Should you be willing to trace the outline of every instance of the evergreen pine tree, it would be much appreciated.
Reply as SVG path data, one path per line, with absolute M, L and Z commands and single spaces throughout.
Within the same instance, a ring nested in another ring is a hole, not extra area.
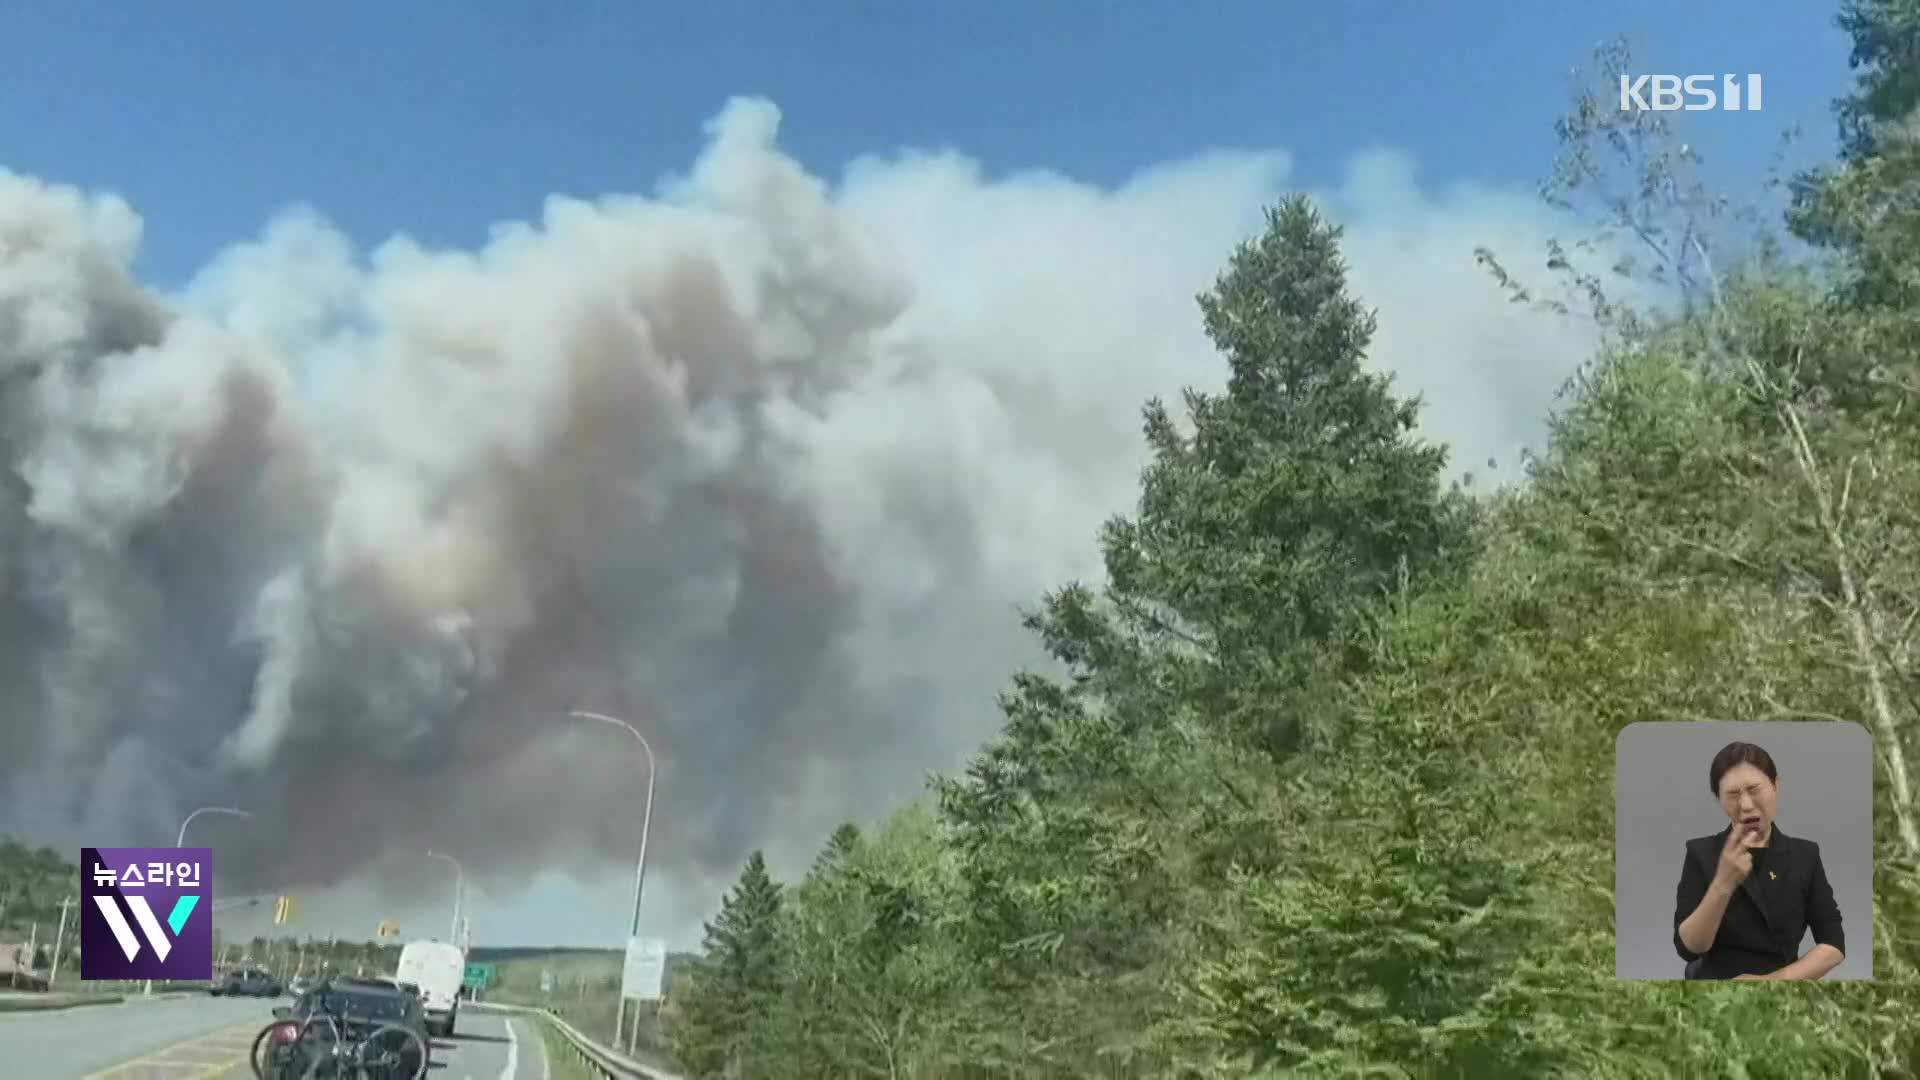
M 781 960 L 777 930 L 783 891 L 768 873 L 762 852 L 756 850 L 748 859 L 733 890 L 723 899 L 720 913 L 705 925 L 704 956 L 695 964 L 678 1009 L 680 1018 L 671 1036 L 676 1059 L 695 1076 L 720 1076 L 738 1059 L 752 1023 L 769 1009 L 780 987 Z

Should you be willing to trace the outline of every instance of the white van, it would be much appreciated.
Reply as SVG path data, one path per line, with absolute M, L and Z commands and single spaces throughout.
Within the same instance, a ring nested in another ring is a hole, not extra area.
M 465 976 L 465 953 L 456 945 L 429 940 L 417 940 L 403 947 L 394 976 L 395 981 L 418 985 L 430 1032 L 449 1037 L 454 1033 L 458 998 Z

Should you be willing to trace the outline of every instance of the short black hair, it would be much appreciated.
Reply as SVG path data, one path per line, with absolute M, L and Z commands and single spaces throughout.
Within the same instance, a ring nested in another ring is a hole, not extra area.
M 1715 755 L 1710 766 L 1710 791 L 1717 797 L 1719 793 L 1719 785 L 1725 774 L 1733 768 L 1743 764 L 1753 765 L 1765 774 L 1769 780 L 1777 783 L 1778 776 L 1775 763 L 1771 756 L 1760 746 L 1748 742 L 1736 741 L 1728 744 Z

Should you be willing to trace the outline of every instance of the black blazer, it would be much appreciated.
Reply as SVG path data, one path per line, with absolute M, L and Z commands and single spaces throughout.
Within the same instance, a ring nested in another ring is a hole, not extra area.
M 1776 824 L 1767 851 L 1768 868 L 1785 879 L 1763 894 L 1756 882 L 1758 869 L 1745 880 L 1729 900 L 1712 946 L 1705 954 L 1691 952 L 1681 941 L 1677 927 L 1701 904 L 1714 874 L 1729 832 L 1689 840 L 1678 887 L 1673 940 L 1677 953 L 1688 962 L 1686 978 L 1729 979 L 1741 974 L 1765 975 L 1797 960 L 1802 939 L 1811 928 L 1816 944 L 1828 944 L 1844 953 L 1842 920 L 1816 842 L 1786 836 Z

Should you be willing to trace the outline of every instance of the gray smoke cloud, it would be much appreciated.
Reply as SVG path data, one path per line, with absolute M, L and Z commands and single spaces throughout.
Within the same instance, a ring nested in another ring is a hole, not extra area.
M 778 151 L 774 107 L 742 98 L 718 115 L 696 165 L 650 198 L 550 199 L 539 225 L 501 225 L 481 251 L 430 251 L 400 237 L 364 256 L 314 211 L 294 211 L 218 258 L 179 296 L 162 296 L 131 276 L 142 223 L 123 201 L 0 171 L 0 743 L 0 830 L 55 844 L 170 844 L 183 814 L 201 804 L 241 805 L 256 815 L 244 828 L 196 822 L 195 842 L 217 843 L 224 891 L 340 883 L 397 854 L 451 847 L 498 893 L 546 868 L 591 875 L 632 858 L 642 760 L 625 732 L 565 719 L 574 707 L 616 713 L 649 735 L 662 785 L 651 856 L 667 887 L 704 893 L 731 876 L 750 847 L 801 866 L 835 821 L 874 814 L 920 790 L 925 769 L 951 767 L 999 723 L 992 695 L 1034 652 L 1015 616 L 1045 588 L 1095 571 L 1094 528 L 1129 503 L 1142 458 L 1137 411 L 1145 397 L 1221 378 L 1192 303 L 1286 179 L 1285 154 L 1217 153 L 1147 171 L 1113 192 L 1038 173 L 990 181 L 953 153 L 863 159 L 835 190 Z M 1383 312 L 1384 364 L 1429 398 L 1428 427 L 1475 463 L 1535 436 L 1551 390 L 1586 350 L 1574 327 L 1520 314 L 1471 266 L 1476 242 L 1531 254 L 1552 225 L 1522 191 L 1422 195 L 1401 159 L 1370 155 L 1327 201 L 1349 222 L 1356 283 Z

